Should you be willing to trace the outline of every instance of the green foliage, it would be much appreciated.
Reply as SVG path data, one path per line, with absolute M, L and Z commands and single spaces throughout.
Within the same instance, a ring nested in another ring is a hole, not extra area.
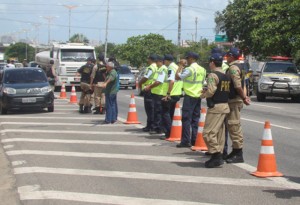
M 89 41 L 87 37 L 82 34 L 76 33 L 78 34 L 75 34 L 71 37 L 70 37 L 69 41 L 72 43 L 89 43 Z
M 141 35 L 128 38 L 127 42 L 125 44 L 119 45 L 116 48 L 114 53 L 117 57 L 127 61 L 131 63 L 130 64 L 134 66 L 139 67 L 146 63 L 147 58 L 150 54 L 154 54 L 163 55 L 168 53 L 174 55 L 176 50 L 174 44 L 169 40 L 167 40 L 162 36 L 158 34 L 149 34 L 147 35 Z
M 18 43 L 10 45 L 5 51 L 5 56 L 7 59 L 10 58 L 14 58 L 18 59 L 18 61 L 22 62 L 24 58 L 25 60 L 26 58 L 26 43 L 24 43 L 18 42 Z M 31 46 L 27 44 L 27 57 L 28 62 L 31 61 L 33 61 L 35 57 L 35 49 Z
M 108 57 L 114 54 L 116 46 L 114 43 L 107 43 L 107 55 Z M 96 56 L 98 57 L 99 54 L 102 53 L 104 54 L 105 50 L 105 44 L 102 44 L 102 45 L 95 47 Z
M 300 0 L 271 0 L 267 1 L 255 0 L 234 0 L 229 3 L 225 10 L 216 13 L 215 21 L 217 25 L 216 31 L 226 32 L 226 33 L 231 41 L 238 40 L 237 43 L 240 48 L 249 50 L 254 54 L 258 56 L 283 55 L 288 56 L 295 56 L 299 50 L 300 44 Z

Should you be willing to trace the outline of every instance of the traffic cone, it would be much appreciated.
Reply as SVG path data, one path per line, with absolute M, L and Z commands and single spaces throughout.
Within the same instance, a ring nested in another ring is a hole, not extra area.
M 71 94 L 70 98 L 70 102 L 68 103 L 77 104 L 77 97 L 75 87 L 76 86 L 72 85 Z
M 138 120 L 136 109 L 135 101 L 134 96 L 134 94 L 131 94 L 131 98 L 129 106 L 129 112 L 128 110 L 127 122 L 126 120 L 125 124 L 140 124 L 140 122 Z
M 63 83 L 61 87 L 60 97 L 58 98 L 62 99 L 66 99 L 67 98 L 66 93 L 65 84 Z
M 206 114 L 206 108 L 202 108 L 201 111 L 201 115 L 199 120 L 198 129 L 198 133 L 196 139 L 195 145 L 190 148 L 194 151 L 200 150 L 203 151 L 207 151 L 208 149 L 206 144 L 203 138 L 203 130 L 205 122 Z
M 172 125 L 169 138 L 166 138 L 167 141 L 179 141 L 181 140 L 182 130 L 182 123 L 181 119 L 182 119 L 180 108 L 180 107 L 179 103 L 176 103 L 176 105 L 172 122 Z
M 256 171 L 252 173 L 251 174 L 258 177 L 278 177 L 283 176 L 283 174 L 277 171 L 276 160 L 273 144 L 270 122 L 266 121 L 265 123 L 263 136 L 261 144 L 261 148 L 258 162 L 257 171 Z

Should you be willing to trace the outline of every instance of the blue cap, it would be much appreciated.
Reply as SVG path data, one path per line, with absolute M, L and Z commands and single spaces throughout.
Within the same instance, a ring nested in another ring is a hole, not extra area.
M 162 56 L 158 56 L 157 54 L 156 61 L 164 61 L 164 57 Z
M 240 52 L 238 48 L 232 47 L 231 47 L 229 51 L 227 53 L 228 56 L 233 56 L 234 58 L 238 58 L 240 56 Z
M 223 61 L 223 55 L 220 53 L 212 53 L 209 60 L 212 61 Z
M 199 60 L 199 54 L 198 54 L 194 52 L 187 52 L 185 58 L 192 58 L 197 60 L 198 58 Z
M 152 54 L 147 58 L 153 61 L 156 61 L 157 57 L 157 55 L 156 54 Z
M 164 60 L 173 61 L 174 59 L 174 57 L 170 54 L 165 54 L 164 56 Z

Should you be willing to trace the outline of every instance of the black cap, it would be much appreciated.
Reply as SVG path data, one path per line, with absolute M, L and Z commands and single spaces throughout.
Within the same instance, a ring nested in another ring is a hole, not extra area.
M 98 56 L 98 58 L 100 61 L 104 61 L 104 54 L 102 53 L 101 52 Z
M 223 55 L 220 53 L 212 53 L 212 55 L 211 55 L 209 60 L 212 61 L 217 61 L 222 62 L 223 60 Z
M 93 57 L 89 57 L 88 56 L 87 61 L 92 61 L 93 63 L 94 59 Z
M 199 54 L 198 54 L 194 52 L 187 52 L 185 58 L 192 58 L 196 60 L 199 59 Z
M 156 61 L 164 61 L 164 57 L 163 56 L 159 56 L 157 55 L 156 57 Z
M 240 56 L 240 52 L 238 48 L 232 47 L 231 47 L 229 51 L 227 53 L 228 56 L 233 56 L 234 58 L 238 58 Z
M 174 57 L 170 54 L 165 54 L 164 56 L 164 60 L 173 61 L 174 59 Z
M 49 64 L 50 63 L 52 66 L 54 64 L 54 60 L 50 60 Z
M 147 58 L 153 61 L 156 61 L 157 57 L 157 55 L 156 54 L 152 54 Z

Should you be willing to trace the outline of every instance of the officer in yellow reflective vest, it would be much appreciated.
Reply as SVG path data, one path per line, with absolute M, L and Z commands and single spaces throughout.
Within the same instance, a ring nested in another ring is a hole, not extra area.
M 139 82 L 139 84 L 138 85 L 141 90 L 143 90 L 144 102 L 144 106 L 147 117 L 147 126 L 141 129 L 145 132 L 148 132 L 152 130 L 153 129 L 154 113 L 154 105 L 152 95 L 150 90 L 147 91 L 143 89 L 145 88 L 145 87 L 152 84 L 154 81 L 154 76 L 157 70 L 156 61 L 157 55 L 155 54 L 151 54 L 148 58 L 147 60 L 148 66 L 146 69 L 146 73 L 145 74 Z
M 199 54 L 192 52 L 187 52 L 186 58 L 188 63 L 188 67 L 184 69 L 182 73 L 176 73 L 176 80 L 183 80 L 183 89 L 185 94 L 184 97 L 182 111 L 182 133 L 181 142 L 177 146 L 178 148 L 185 147 L 190 147 L 195 144 L 198 129 L 199 117 L 200 119 L 201 101 L 200 94 L 202 90 L 204 81 L 206 76 L 206 70 L 196 63 L 199 58 Z M 192 128 L 192 134 L 190 129 Z
M 165 136 L 160 139 L 165 139 L 169 137 L 172 124 L 172 121 L 176 104 L 180 99 L 182 95 L 182 90 L 183 82 L 180 80 L 175 80 L 175 75 L 178 69 L 178 66 L 172 61 L 174 61 L 174 57 L 170 54 L 166 54 L 164 57 L 164 64 L 167 66 L 168 70 L 168 75 L 167 79 L 168 83 L 168 87 L 167 91 L 166 96 L 163 97 L 162 102 L 162 113 L 164 122 Z
M 164 127 L 165 119 L 162 118 L 162 113 L 163 115 L 162 108 L 162 98 L 166 95 L 168 87 L 167 74 L 168 70 L 166 66 L 163 64 L 164 58 L 161 56 L 157 56 L 157 62 L 156 60 L 157 67 L 157 71 L 154 76 L 154 83 L 145 87 L 145 91 L 151 91 L 154 103 L 154 116 L 153 129 L 148 133 L 153 134 L 161 134 L 165 131 Z

